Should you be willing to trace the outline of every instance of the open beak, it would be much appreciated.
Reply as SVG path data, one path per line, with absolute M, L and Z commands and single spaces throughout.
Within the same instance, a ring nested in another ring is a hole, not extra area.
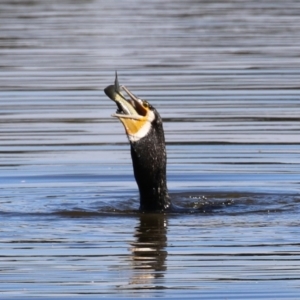
M 116 72 L 115 84 L 109 86 L 104 89 L 105 94 L 116 103 L 118 108 L 115 114 L 111 115 L 114 117 L 117 117 L 122 123 L 128 136 L 132 136 L 136 135 L 147 123 L 153 121 L 153 112 L 151 111 L 151 107 L 146 101 L 142 100 L 134 95 L 127 87 L 119 85 L 118 78 Z M 122 91 L 126 92 L 130 99 L 126 99 L 123 94 Z

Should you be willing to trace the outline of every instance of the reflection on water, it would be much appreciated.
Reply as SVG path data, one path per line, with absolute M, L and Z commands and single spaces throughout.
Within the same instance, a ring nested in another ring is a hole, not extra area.
M 299 54 L 300 32 L 299 6 L 297 1 L 194 1 L 126 0 L 117 2 L 100 0 L 78 1 L 61 1 L 20 0 L 0 2 L 0 223 L 0 295 L 5 298 L 44 297 L 55 299 L 70 297 L 150 297 L 224 299 L 298 299 L 300 286 L 299 218 L 300 188 L 300 110 L 299 99 L 300 65 Z M 113 82 L 115 69 L 119 72 L 119 80 L 156 107 L 163 118 L 168 151 L 168 186 L 175 203 L 193 208 L 204 207 L 202 214 L 168 215 L 140 215 L 137 211 L 139 204 L 137 188 L 133 175 L 128 143 L 121 125 L 109 116 L 115 111 L 115 105 L 103 94 L 103 88 Z
M 167 253 L 166 249 L 167 243 L 167 217 L 163 214 L 158 215 L 156 214 L 140 214 L 139 224 L 135 229 L 135 235 L 136 241 L 132 242 L 131 246 L 133 269 L 135 270 L 134 275 L 129 284 L 134 286 L 137 289 L 143 289 L 148 288 L 161 289 L 163 285 L 163 280 L 166 269 L 166 263 Z

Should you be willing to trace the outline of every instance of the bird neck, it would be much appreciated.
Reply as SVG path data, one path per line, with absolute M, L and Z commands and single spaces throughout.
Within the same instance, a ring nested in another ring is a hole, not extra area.
M 164 135 L 162 127 L 153 128 L 149 134 L 138 141 L 131 144 L 131 153 L 135 178 L 139 189 L 140 197 L 140 210 L 145 211 L 166 211 L 171 205 L 171 201 L 168 193 L 166 175 L 166 153 Z
M 166 211 L 170 207 L 171 203 L 170 196 L 169 198 L 166 182 L 166 174 L 157 174 L 157 179 L 152 181 L 146 182 L 142 180 L 136 180 L 139 188 L 140 198 L 140 211 Z

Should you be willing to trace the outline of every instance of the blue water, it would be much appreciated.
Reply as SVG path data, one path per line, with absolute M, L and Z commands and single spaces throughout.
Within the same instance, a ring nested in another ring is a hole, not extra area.
M 212 299 L 299 299 L 300 289 L 299 239 L 300 165 L 300 117 L 299 86 L 300 74 L 299 45 L 300 37 L 299 6 L 296 1 L 249 1 L 117 1 L 21 1 L 0 2 L 0 229 L 0 299 L 124 298 L 153 297 Z M 118 70 L 120 82 L 156 107 L 163 119 L 167 144 L 168 164 L 168 187 L 174 203 L 193 209 L 201 208 L 201 213 L 164 215 L 139 213 L 138 191 L 134 180 L 128 142 L 121 124 L 111 116 L 116 110 L 115 104 L 104 95 L 103 89 L 114 81 L 114 70 Z

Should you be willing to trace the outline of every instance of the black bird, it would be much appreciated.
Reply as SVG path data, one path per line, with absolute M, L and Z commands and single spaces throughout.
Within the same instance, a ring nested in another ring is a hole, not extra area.
M 144 212 L 165 212 L 177 210 L 171 202 L 168 192 L 166 178 L 166 162 L 167 162 L 164 133 L 162 120 L 159 114 L 155 108 L 145 100 L 140 99 L 134 95 L 124 86 L 119 86 L 118 78 L 116 73 L 115 84 L 106 87 L 104 91 L 109 98 L 116 102 L 118 108 L 116 112 L 113 116 L 118 118 L 122 123 L 124 127 L 131 146 L 131 152 L 134 174 L 139 189 L 140 199 L 140 210 Z M 122 91 L 125 91 L 130 98 L 128 100 L 123 96 Z

